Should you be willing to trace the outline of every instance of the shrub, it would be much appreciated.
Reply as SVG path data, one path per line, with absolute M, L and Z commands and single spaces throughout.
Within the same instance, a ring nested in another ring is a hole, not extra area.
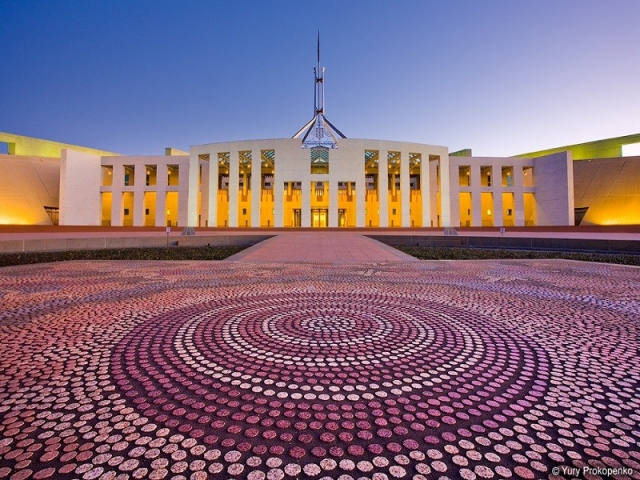
M 131 248 L 45 252 L 6 253 L 0 255 L 0 267 L 5 266 L 76 260 L 197 260 L 222 260 L 246 248 L 242 246 L 206 246 L 204 247 L 140 248 Z
M 636 255 L 581 252 L 536 251 L 464 248 L 454 247 L 430 247 L 398 246 L 397 249 L 422 260 L 471 260 L 494 259 L 563 259 L 640 266 L 640 256 Z

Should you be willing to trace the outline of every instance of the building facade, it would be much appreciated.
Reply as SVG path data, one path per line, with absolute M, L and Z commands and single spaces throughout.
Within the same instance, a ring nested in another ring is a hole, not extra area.
M 447 147 L 414 143 L 346 138 L 324 115 L 324 68 L 320 68 L 318 47 L 313 118 L 291 138 L 215 143 L 192 146 L 188 153 L 168 148 L 163 156 L 124 156 L 108 152 L 0 132 L 0 142 L 8 143 L 7 155 L 0 155 L 0 224 L 43 224 L 152 227 L 321 228 L 517 227 L 574 225 L 577 214 L 580 221 L 608 224 L 640 223 L 640 158 L 620 165 L 620 159 L 572 161 L 574 155 L 581 159 L 591 151 L 620 155 L 621 145 L 640 142 L 640 134 L 511 157 L 473 157 L 470 149 L 450 154 Z M 578 193 L 574 188 L 574 172 L 578 172 Z M 606 186 L 615 180 L 614 189 Z
M 191 147 L 189 155 L 141 156 L 101 156 L 69 150 L 63 151 L 60 174 L 60 225 L 239 227 L 357 227 L 421 227 L 573 225 L 573 181 L 570 154 L 564 153 L 531 159 L 449 156 L 447 147 L 401 142 L 339 138 L 334 148 L 317 147 L 303 148 L 299 138 L 207 144 Z

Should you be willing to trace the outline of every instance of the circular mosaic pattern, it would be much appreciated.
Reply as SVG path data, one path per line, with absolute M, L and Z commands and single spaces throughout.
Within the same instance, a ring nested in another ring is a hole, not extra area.
M 337 461 L 347 451 L 350 457 L 362 457 L 374 447 L 391 462 L 397 454 L 409 455 L 424 443 L 427 431 L 436 427 L 440 433 L 481 426 L 483 422 L 512 426 L 509 417 L 493 418 L 509 405 L 527 407 L 545 393 L 549 366 L 542 349 L 499 326 L 489 318 L 442 305 L 386 296 L 318 294 L 290 294 L 203 303 L 153 318 L 132 331 L 115 349 L 111 374 L 134 407 L 155 422 L 201 438 L 218 448 L 262 441 L 284 452 L 279 456 L 289 463 L 312 458 Z
M 0 456 L 0 478 L 99 478 L 396 479 L 571 478 L 568 468 L 617 468 L 615 478 L 640 478 L 640 441 L 640 303 L 620 285 L 640 286 L 635 268 L 553 261 L 549 262 L 430 262 L 378 265 L 251 265 L 199 262 L 82 262 L 9 268 L 0 279 Z M 595 472 L 588 478 L 608 478 Z

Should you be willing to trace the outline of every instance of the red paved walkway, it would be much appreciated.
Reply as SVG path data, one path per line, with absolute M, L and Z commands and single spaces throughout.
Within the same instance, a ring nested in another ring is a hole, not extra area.
M 400 251 L 364 236 L 363 234 L 355 232 L 305 231 L 282 233 L 266 241 L 262 242 L 227 259 L 229 261 L 262 262 L 378 262 L 403 261 L 417 261 L 417 259 Z

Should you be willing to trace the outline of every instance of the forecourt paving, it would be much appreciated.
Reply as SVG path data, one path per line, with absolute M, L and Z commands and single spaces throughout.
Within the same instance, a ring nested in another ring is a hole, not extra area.
M 305 232 L 288 232 L 282 233 L 242 251 L 227 260 L 232 261 L 255 262 L 273 262 L 277 263 L 288 262 L 389 262 L 400 261 L 411 262 L 419 260 L 398 250 L 371 239 L 358 232 L 339 232 L 307 231 Z
M 236 478 L 259 479 L 310 478 L 353 479 L 612 478 L 640 478 L 640 270 L 633 267 L 565 261 L 404 261 L 399 257 L 372 262 L 366 255 L 380 248 L 376 241 L 319 237 L 301 242 L 285 237 L 248 250 L 241 259 L 219 262 L 69 262 L 1 268 L 0 278 L 0 478 Z M 314 261 L 313 241 L 334 245 L 333 261 Z M 296 256 L 298 262 L 267 261 L 259 257 L 263 254 Z M 566 468 L 610 468 L 588 476 Z

